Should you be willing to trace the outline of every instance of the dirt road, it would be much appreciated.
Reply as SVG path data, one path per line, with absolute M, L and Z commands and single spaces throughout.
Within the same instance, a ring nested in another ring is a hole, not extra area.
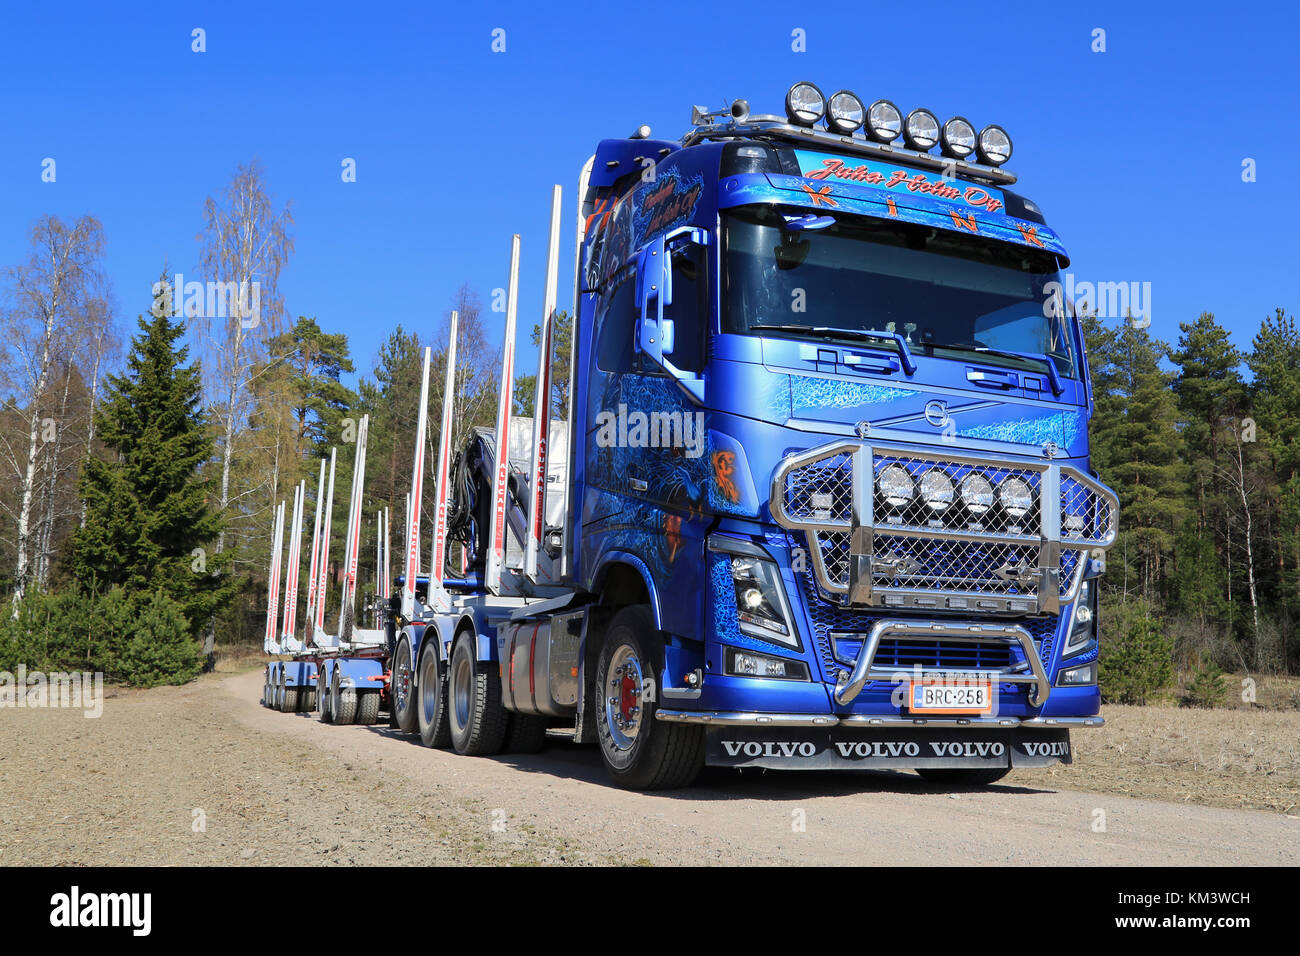
M 0 710 L 0 864 L 538 864 L 881 864 L 1294 865 L 1300 861 L 1300 819 L 1293 815 L 1215 808 L 1065 791 L 1017 780 L 1017 774 L 984 791 L 951 791 L 925 784 L 913 774 L 799 774 L 710 772 L 689 791 L 639 794 L 607 785 L 597 751 L 556 739 L 543 755 L 472 759 L 427 749 L 385 727 L 325 726 L 309 715 L 280 715 L 257 705 L 263 674 L 253 671 L 231 677 L 206 678 L 187 687 L 117 692 L 93 721 L 72 710 Z

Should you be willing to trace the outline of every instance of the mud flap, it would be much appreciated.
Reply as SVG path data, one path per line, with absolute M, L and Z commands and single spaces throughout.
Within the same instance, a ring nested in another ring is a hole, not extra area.
M 711 766 L 826 770 L 847 769 L 870 770 L 930 768 L 937 769 L 1019 768 L 1038 767 L 1073 761 L 1068 729 L 972 729 L 884 728 L 859 730 L 840 727 L 828 730 L 710 727 L 706 736 L 706 763 Z

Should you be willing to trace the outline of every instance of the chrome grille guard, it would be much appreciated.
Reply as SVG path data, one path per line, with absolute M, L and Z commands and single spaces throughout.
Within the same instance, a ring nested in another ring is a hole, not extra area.
M 872 627 L 860 649 L 851 675 L 841 671 L 834 693 L 836 702 L 846 706 L 854 701 L 868 680 L 893 681 L 917 672 L 923 675 L 941 673 L 951 677 L 969 675 L 994 682 L 1029 683 L 1028 699 L 1031 706 L 1039 707 L 1046 701 L 1050 691 L 1050 682 L 1032 638 L 1026 629 L 1017 625 L 970 624 L 889 620 L 881 620 Z M 1021 669 L 983 668 L 943 671 L 933 668 L 916 668 L 913 672 L 900 668 L 874 668 L 874 660 L 882 639 L 888 635 L 919 640 L 942 638 L 947 641 L 962 643 L 1007 643 L 1019 648 L 1029 668 L 1028 675 Z
M 1115 543 L 1118 521 L 1118 499 L 1109 488 L 1075 468 L 1050 462 L 1002 459 L 927 449 L 873 446 L 866 442 L 840 441 L 785 457 L 774 472 L 769 506 L 775 523 L 788 530 L 806 532 L 818 586 L 842 604 L 985 613 L 1054 613 L 1075 597 L 1091 551 L 1107 549 Z M 1014 475 L 1034 491 L 1032 523 L 995 515 L 985 522 L 955 520 L 963 511 L 956 498 L 941 520 L 913 506 L 888 514 L 877 516 L 876 473 L 892 465 L 901 465 L 916 479 L 926 470 L 941 469 L 958 488 L 966 476 L 976 472 L 996 483 Z

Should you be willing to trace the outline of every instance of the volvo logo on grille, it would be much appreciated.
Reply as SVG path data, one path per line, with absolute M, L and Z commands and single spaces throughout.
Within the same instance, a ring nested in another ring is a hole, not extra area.
M 927 422 L 937 428 L 941 428 L 948 424 L 950 417 L 946 403 L 939 400 L 931 400 L 924 406 L 924 415 Z

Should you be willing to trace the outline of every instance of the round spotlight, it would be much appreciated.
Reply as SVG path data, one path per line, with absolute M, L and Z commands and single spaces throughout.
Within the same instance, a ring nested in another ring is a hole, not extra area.
M 822 118 L 825 112 L 825 98 L 818 87 L 809 82 L 800 82 L 795 84 L 788 90 L 785 103 L 787 116 L 791 123 L 799 126 L 810 127 Z
M 902 132 L 903 120 L 901 112 L 895 104 L 888 100 L 882 99 L 876 101 L 868 108 L 866 116 L 866 130 L 869 137 L 877 142 L 890 143 L 898 139 Z
M 919 108 L 913 110 L 907 115 L 904 127 L 904 141 L 908 148 L 923 152 L 930 150 L 939 142 L 940 134 L 940 129 L 938 121 L 934 114 L 927 110 Z
M 863 126 L 866 116 L 866 111 L 860 99 L 852 92 L 841 90 L 831 95 L 828 100 L 826 122 L 829 129 L 843 135 L 851 135 Z
M 988 125 L 980 132 L 977 143 L 977 154 L 980 162 L 987 165 L 999 166 L 1008 161 L 1012 153 L 1012 143 L 1009 136 L 1004 129 L 996 125 Z
M 938 469 L 931 469 L 922 476 L 920 485 L 921 499 L 932 511 L 941 512 L 947 509 L 951 505 L 954 495 L 954 486 L 951 480 L 945 473 Z
M 963 117 L 957 116 L 947 121 L 942 128 L 941 139 L 944 154 L 952 158 L 965 159 L 974 151 L 976 144 L 976 135 L 973 125 Z
M 915 490 L 913 481 L 907 470 L 899 465 L 891 465 L 882 470 L 878 478 L 877 485 L 886 503 L 893 508 L 901 508 L 905 506 L 912 500 Z
M 994 502 L 994 493 L 992 485 L 982 474 L 972 473 L 965 478 L 961 485 L 961 499 L 967 510 L 974 515 L 983 515 L 991 508 Z
M 1007 513 L 1012 517 L 1017 519 L 1022 518 L 1029 512 L 1033 504 L 1033 493 L 1027 482 L 1017 477 L 1009 477 L 1000 483 L 998 490 L 999 500 Z

